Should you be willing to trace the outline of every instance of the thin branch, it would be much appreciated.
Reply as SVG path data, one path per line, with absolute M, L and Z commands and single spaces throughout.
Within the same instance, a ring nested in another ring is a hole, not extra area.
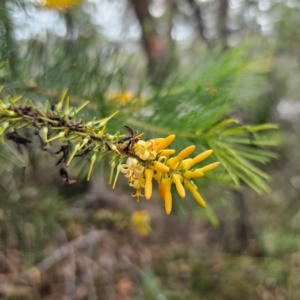
M 70 254 L 65 263 L 63 267 L 63 271 L 65 279 L 64 281 L 65 287 L 65 291 L 66 299 L 75 299 L 76 297 L 76 261 L 74 248 L 68 243 L 68 239 L 66 234 L 64 230 L 59 224 L 55 223 L 55 227 L 57 227 L 59 231 L 59 235 L 57 239 L 60 244 L 63 243 L 63 245 L 69 245 Z
M 89 297 L 90 300 L 98 300 L 97 292 L 95 286 L 95 284 L 92 271 L 92 265 L 93 261 L 91 261 L 88 257 L 84 255 L 81 259 L 81 276 L 84 283 L 86 284 Z
M 30 277 L 33 268 L 35 273 L 37 268 L 40 272 L 44 272 L 48 270 L 53 266 L 59 262 L 67 258 L 75 251 L 83 250 L 91 245 L 97 244 L 102 242 L 106 234 L 105 230 L 93 230 L 88 233 L 78 238 L 71 242 L 65 244 L 58 249 L 49 256 L 44 259 L 37 265 L 24 272 L 22 276 L 26 278 L 26 277 Z

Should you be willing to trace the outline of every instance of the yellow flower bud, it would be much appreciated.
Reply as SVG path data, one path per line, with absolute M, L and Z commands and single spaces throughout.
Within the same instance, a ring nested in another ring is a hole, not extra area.
M 188 170 L 193 164 L 193 160 L 192 158 L 188 158 L 188 159 L 183 160 L 180 164 L 179 168 L 181 169 Z
M 159 157 L 164 156 L 168 156 L 173 155 L 176 151 L 172 149 L 164 149 L 166 150 L 162 150 L 161 153 L 160 151 L 158 155 Z
M 205 175 L 204 174 L 200 169 L 196 169 L 195 171 L 190 171 L 188 170 L 184 172 L 184 177 L 188 179 L 193 178 L 201 178 Z
M 182 184 L 183 180 L 183 177 L 179 174 L 175 174 L 172 176 L 172 180 L 176 187 L 177 192 L 180 197 L 183 198 L 185 197 L 185 190 Z
M 158 185 L 159 184 L 163 175 L 164 174 L 160 172 L 156 170 L 156 171 L 153 178 L 157 181 Z
M 197 187 L 195 185 L 188 181 L 185 181 L 185 186 L 192 194 L 194 198 L 201 206 L 205 208 L 206 207 L 206 203 L 205 202 L 198 192 L 197 191 Z
M 194 165 L 202 161 L 210 156 L 213 152 L 213 150 L 208 150 L 204 152 L 191 159 L 191 158 L 183 160 L 180 165 L 180 169 L 188 170 L 189 169 Z
M 145 197 L 148 201 L 151 198 L 152 194 L 152 181 L 154 174 L 154 170 L 152 169 L 146 169 L 145 172 Z
M 165 208 L 166 214 L 170 214 L 170 213 L 172 209 L 172 196 L 171 191 L 172 179 L 168 177 L 164 178 L 162 178 L 162 182 L 161 183 L 163 186 L 164 192 Z
M 213 150 L 209 149 L 211 150 L 208 150 L 198 155 L 192 159 L 193 163 L 192 165 L 196 164 L 204 160 L 210 156 L 213 152 Z
M 175 137 L 175 135 L 173 134 L 171 135 L 170 135 L 167 137 L 157 145 L 157 149 L 154 149 L 159 151 L 165 149 L 167 147 L 174 141 Z
M 167 162 L 170 167 L 170 168 L 174 169 L 179 161 L 183 160 L 184 158 L 188 156 L 195 150 L 195 146 L 194 145 L 190 145 L 192 146 L 187 147 L 180 152 L 177 156 L 168 160 L 168 162 Z
M 154 146 L 158 146 L 158 144 L 162 142 L 162 141 L 166 139 L 164 138 L 157 138 L 155 139 L 148 140 L 154 143 L 153 144 Z
M 168 173 L 170 171 L 169 167 L 162 163 L 157 161 L 156 160 L 153 164 L 155 170 L 159 171 L 163 173 Z
M 165 200 L 165 193 L 164 186 L 160 181 L 158 184 L 158 188 L 160 196 L 163 201 Z
M 220 162 L 214 162 L 216 163 L 212 163 L 202 168 L 196 169 L 199 171 L 204 173 L 207 172 L 211 171 L 217 168 L 220 164 Z

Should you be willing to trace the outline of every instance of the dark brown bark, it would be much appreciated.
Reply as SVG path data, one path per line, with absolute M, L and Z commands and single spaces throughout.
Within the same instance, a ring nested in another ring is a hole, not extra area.
M 152 80 L 154 84 L 159 84 L 163 82 L 169 74 L 170 70 L 170 57 L 168 51 L 167 46 L 156 30 L 154 20 L 151 15 L 149 11 L 149 0 L 130 0 L 140 24 L 142 32 L 142 36 L 143 46 L 147 57 L 148 63 L 148 67 L 149 75 Z
M 240 191 L 234 191 L 232 199 L 235 209 L 235 215 L 230 217 L 230 223 L 226 223 L 221 226 L 221 233 L 223 241 L 223 251 L 236 254 L 245 254 L 258 257 L 264 256 L 265 252 L 263 248 L 260 244 L 259 237 L 255 231 L 253 226 L 250 221 L 250 217 L 245 201 L 243 193 Z
M 220 5 L 219 8 L 219 34 L 223 44 L 225 50 L 226 49 L 228 48 L 228 39 L 229 33 L 230 33 L 226 23 L 227 19 L 228 8 L 229 6 L 229 1 L 227 0 L 219 0 Z
M 203 15 L 200 7 L 196 2 L 195 0 L 187 0 L 193 11 L 194 16 L 196 23 L 198 32 L 201 39 L 210 47 L 212 46 L 212 42 L 206 38 L 205 33 L 205 26 L 203 18 Z

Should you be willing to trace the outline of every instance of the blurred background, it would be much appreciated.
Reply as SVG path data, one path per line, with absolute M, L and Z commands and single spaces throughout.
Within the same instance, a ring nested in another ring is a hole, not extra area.
M 87 100 L 91 101 L 85 110 L 85 119 L 105 117 L 119 109 L 119 114 L 108 123 L 108 132 L 127 134 L 125 125 L 144 134 L 145 140 L 174 133 L 177 137 L 172 146 L 178 150 L 192 144 L 197 146 L 197 153 L 211 148 L 215 151 L 211 161 L 220 161 L 223 165 L 200 182 L 198 188 L 209 207 L 204 210 L 190 196 L 183 200 L 175 197 L 172 215 L 165 215 L 164 206 L 156 190 L 150 201 L 136 202 L 124 178 L 120 177 L 114 191 L 109 184 L 109 158 L 97 163 L 90 182 L 85 180 L 89 164 L 85 159 L 77 159 L 69 169 L 70 176 L 76 180 L 76 184 L 63 186 L 56 165 L 57 158 L 42 150 L 34 143 L 20 155 L 11 141 L 5 141 L 0 150 L 0 299 L 49 299 L 157 300 L 172 299 L 247 300 L 300 299 L 300 253 L 299 249 L 300 225 L 299 193 L 300 189 L 299 137 L 300 35 L 300 0 L 48 0 L 41 2 L 30 0 L 0 0 L 0 85 L 4 87 L 0 96 L 21 95 L 41 106 L 48 100 L 53 104 L 58 101 L 63 90 L 67 87 L 72 105 L 77 106 Z M 232 136 L 226 120 L 236 120 L 240 127 Z

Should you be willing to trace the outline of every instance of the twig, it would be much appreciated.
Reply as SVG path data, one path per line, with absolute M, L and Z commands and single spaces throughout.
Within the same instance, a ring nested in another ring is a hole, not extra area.
M 23 277 L 30 277 L 31 269 L 37 269 L 41 272 L 45 272 L 57 263 L 67 258 L 73 251 L 77 251 L 94 244 L 101 243 L 105 236 L 106 231 L 102 230 L 93 230 L 86 234 L 76 239 L 75 240 L 64 245 L 55 251 L 54 253 L 47 257 L 38 264 L 23 273 Z
M 70 254 L 63 268 L 63 272 L 65 277 L 65 289 L 66 299 L 70 299 L 71 300 L 76 298 L 76 269 L 75 252 L 73 247 L 68 243 L 68 239 L 66 234 L 64 230 L 59 224 L 55 224 L 59 231 L 59 235 L 58 240 L 59 243 L 63 243 L 64 245 L 68 245 L 70 250 Z
M 92 267 L 92 263 L 90 259 L 86 256 L 84 254 L 81 260 L 81 267 L 82 271 L 81 272 L 81 276 L 83 281 L 86 285 L 87 286 L 88 294 L 90 300 L 98 300 L 97 294 L 94 281 L 93 274 L 91 269 Z

